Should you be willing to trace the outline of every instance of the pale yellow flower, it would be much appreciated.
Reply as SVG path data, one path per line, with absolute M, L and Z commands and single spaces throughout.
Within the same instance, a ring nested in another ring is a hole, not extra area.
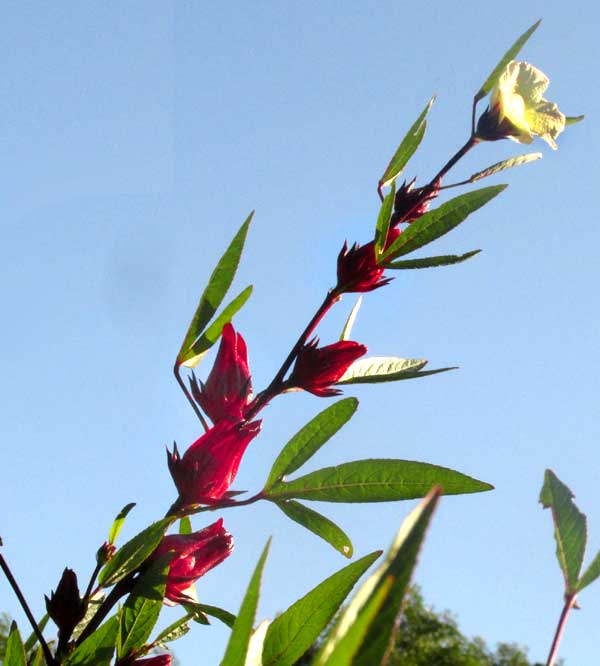
M 556 104 L 545 99 L 543 95 L 549 84 L 549 79 L 544 73 L 529 63 L 516 61 L 511 61 L 502 73 L 496 86 L 492 91 L 489 108 L 480 119 L 477 130 L 477 137 L 486 140 L 494 140 L 502 138 L 509 138 L 520 143 L 528 144 L 532 142 L 534 136 L 538 136 L 548 143 L 553 149 L 557 148 L 555 140 L 565 127 L 566 118 Z

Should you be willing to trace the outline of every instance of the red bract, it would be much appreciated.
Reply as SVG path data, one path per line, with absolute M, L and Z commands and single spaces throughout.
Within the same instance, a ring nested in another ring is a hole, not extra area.
M 131 666 L 171 666 L 172 662 L 172 656 L 169 654 L 163 654 L 147 658 L 137 659 L 135 661 L 131 662 Z
M 440 188 L 441 180 L 436 180 L 433 186 L 427 186 L 414 189 L 415 178 L 409 183 L 404 182 L 395 195 L 393 212 L 390 222 L 390 227 L 394 227 L 399 224 L 407 222 L 410 223 L 423 215 L 428 210 L 430 201 L 437 197 Z
M 206 383 L 198 382 L 194 376 L 190 383 L 193 396 L 199 405 L 214 423 L 225 419 L 233 421 L 239 421 L 243 419 L 246 407 L 251 399 L 251 379 L 249 370 L 247 348 L 241 334 L 236 333 L 232 325 L 228 323 L 223 328 L 220 346 L 212 369 L 207 379 Z
M 173 552 L 166 581 L 165 602 L 169 605 L 188 602 L 195 599 L 188 594 L 196 580 L 228 557 L 233 548 L 233 536 L 223 528 L 223 519 L 219 520 L 200 531 L 185 535 L 171 535 L 164 537 L 152 555 L 152 559 L 156 559 L 170 552 Z
M 338 256 L 337 265 L 337 284 L 336 291 L 341 292 L 368 292 L 383 286 L 393 278 L 382 278 L 384 266 L 377 263 L 375 259 L 375 249 L 374 240 L 362 246 L 356 243 L 348 250 L 347 241 Z M 389 229 L 385 248 L 386 250 L 401 233 L 399 229 Z
M 341 391 L 337 389 L 331 388 L 342 376 L 350 365 L 367 351 L 366 346 L 352 341 L 340 341 L 324 347 L 318 348 L 318 340 L 315 338 L 301 349 L 297 357 L 293 371 L 288 381 L 289 387 L 302 389 L 321 397 L 337 396 Z
M 167 451 L 169 469 L 179 493 L 179 505 L 184 506 L 192 504 L 210 504 L 224 495 L 236 476 L 241 459 L 249 443 L 260 431 L 261 421 L 244 424 L 235 424 L 228 421 L 220 421 L 190 446 L 181 458 L 175 444 L 173 453 Z

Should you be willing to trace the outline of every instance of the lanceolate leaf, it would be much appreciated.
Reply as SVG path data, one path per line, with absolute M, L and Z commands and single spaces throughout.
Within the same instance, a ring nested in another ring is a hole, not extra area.
M 112 659 L 115 647 L 119 622 L 117 616 L 113 616 L 78 646 L 75 651 L 71 653 L 64 663 L 67 666 L 108 666 Z
M 263 649 L 263 666 L 292 666 L 315 641 L 334 615 L 359 578 L 381 553 L 377 551 L 349 565 L 328 578 L 276 618 L 268 628 Z
M 10 632 L 5 645 L 5 653 L 3 661 L 3 666 L 27 666 L 27 662 L 25 650 L 17 624 L 13 621 L 11 625 Z
M 446 266 L 460 263 L 478 254 L 482 250 L 476 250 L 460 255 L 444 255 L 417 259 L 409 260 L 402 260 L 386 264 L 386 269 L 420 269 L 434 267 Z
M 577 592 L 582 590 L 589 585 L 600 576 L 600 552 L 599 552 L 581 577 L 577 585 Z
M 266 490 L 285 475 L 290 474 L 298 469 L 311 457 L 350 419 L 357 409 L 358 401 L 351 397 L 338 401 L 321 412 L 300 430 L 285 446 L 275 461 L 265 485 Z
M 585 117 L 584 115 L 581 115 L 572 117 L 567 116 L 565 120 L 565 125 L 568 126 L 582 121 Z
M 253 286 L 248 286 L 230 303 L 226 306 L 220 314 L 190 348 L 188 352 L 184 355 L 185 360 L 180 363 L 186 367 L 193 368 L 197 366 L 207 352 L 215 343 L 219 338 L 225 325 L 231 321 L 233 317 L 241 308 L 249 298 L 253 290 Z
M 269 540 L 262 553 L 252 577 L 243 600 L 231 634 L 221 666 L 241 666 L 245 662 L 257 607 L 261 580 L 263 570 L 270 546 Z
M 427 360 L 423 359 L 405 359 L 397 357 L 367 357 L 356 361 L 350 365 L 342 377 L 338 380 L 337 384 L 368 383 L 391 381 L 398 379 L 405 373 L 419 371 L 427 364 Z
M 277 484 L 268 491 L 265 497 L 274 499 L 285 498 L 294 498 L 318 501 L 360 503 L 404 500 L 424 497 L 434 485 L 442 486 L 444 494 L 460 494 L 486 491 L 493 489 L 491 485 L 477 480 L 456 471 L 426 463 L 392 459 L 369 459 L 351 462 L 321 469 L 291 481 Z
M 189 622 L 191 619 L 191 614 L 188 613 L 171 624 L 158 634 L 154 640 L 155 643 L 164 644 L 179 639 L 190 631 Z
M 150 567 L 140 578 L 124 604 L 120 617 L 119 646 L 118 653 L 120 657 L 125 656 L 133 650 L 142 647 L 149 637 L 158 619 L 162 605 L 165 589 L 166 577 L 169 566 L 169 558 L 161 558 Z
M 349 538 L 337 525 L 327 518 L 315 511 L 293 500 L 280 501 L 275 504 L 291 519 L 303 526 L 332 545 L 335 549 L 348 558 L 352 557 L 353 551 L 353 547 Z
M 384 663 L 384 657 L 394 642 L 398 619 L 404 598 L 417 562 L 418 555 L 430 521 L 439 499 L 441 488 L 434 488 L 420 504 L 405 519 L 381 565 L 361 586 L 351 602 L 344 611 L 322 646 L 316 660 L 316 666 L 367 666 Z M 374 606 L 380 606 L 382 593 L 385 601 L 379 613 L 365 626 Z M 360 641 L 355 640 L 357 631 L 363 635 Z M 353 652 L 347 657 L 348 647 L 353 648 Z
M 136 503 L 133 502 L 126 505 L 119 513 L 115 519 L 110 529 L 108 537 L 108 542 L 113 545 L 120 532 L 126 517 Z
M 38 641 L 36 633 L 32 632 L 27 639 L 24 644 L 25 650 L 27 654 L 31 651 Z M 49 620 L 49 616 L 47 612 L 37 624 L 41 632 L 43 632 Z
M 426 213 L 412 223 L 392 244 L 385 253 L 385 257 L 389 260 L 409 253 L 431 242 L 444 235 L 466 219 L 470 214 L 487 203 L 505 189 L 507 185 L 496 185 L 469 192 L 458 196 L 443 204 L 436 209 Z
M 525 164 L 537 160 L 542 159 L 543 154 L 539 152 L 535 152 L 513 157 L 496 163 L 485 169 L 474 174 L 469 178 L 469 182 L 473 183 L 484 178 L 491 176 L 511 168 Z
M 502 72 L 508 63 L 513 60 L 530 37 L 540 24 L 541 18 L 521 35 L 505 54 L 489 76 L 474 98 L 476 102 L 484 98 L 490 92 L 497 82 Z
M 405 166 L 420 144 L 426 129 L 426 116 L 436 98 L 432 97 L 422 112 L 413 124 L 404 138 L 389 164 L 379 182 L 380 188 L 391 184 L 401 173 Z
M 201 603 L 197 603 L 196 606 L 199 610 L 206 614 L 216 618 L 230 628 L 233 628 L 236 618 L 236 616 L 226 610 L 219 607 Z
M 390 221 L 393 209 L 395 196 L 396 193 L 395 182 L 393 182 L 389 193 L 385 196 L 380 209 L 376 226 L 375 239 L 374 248 L 375 246 L 375 258 L 377 261 L 384 248 L 388 233 Z
M 101 571 L 98 579 L 101 586 L 106 587 L 113 585 L 140 566 L 157 546 L 165 532 L 174 519 L 173 517 L 168 517 L 152 524 L 120 548 Z
M 358 297 L 358 298 L 350 313 L 342 331 L 340 338 L 341 341 L 348 340 L 350 339 L 351 333 L 353 327 L 359 310 L 362 303 L 362 295 Z
M 244 222 L 229 246 L 219 261 L 210 278 L 209 282 L 202 295 L 179 352 L 176 362 L 181 363 L 187 359 L 191 347 L 200 336 L 212 318 L 225 296 L 232 282 L 238 266 L 250 222 L 253 216 L 253 211 Z
M 558 478 L 551 470 L 546 470 L 542 489 L 539 500 L 545 508 L 550 508 L 552 512 L 558 560 L 565 579 L 565 593 L 570 594 L 577 590 L 578 579 L 585 551 L 587 535 L 586 518 L 574 504 L 572 491 L 564 484 Z

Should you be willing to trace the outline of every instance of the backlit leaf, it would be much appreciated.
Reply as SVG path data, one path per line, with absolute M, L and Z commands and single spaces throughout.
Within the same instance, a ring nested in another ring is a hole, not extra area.
M 115 648 L 119 623 L 116 615 L 108 620 L 78 646 L 67 658 L 64 662 L 65 666 L 108 666 L 112 660 Z
M 386 264 L 386 269 L 419 269 L 444 266 L 460 263 L 478 254 L 482 250 L 476 250 L 460 255 L 445 255 L 408 260 L 402 260 Z
M 392 184 L 390 191 L 385 197 L 382 203 L 376 225 L 374 249 L 375 247 L 375 259 L 377 261 L 385 246 L 389 228 L 390 221 L 393 209 L 396 190 L 394 181 Z
M 489 167 L 474 174 L 469 178 L 469 182 L 473 183 L 484 178 L 494 175 L 511 168 L 542 159 L 543 154 L 539 152 L 534 153 L 529 153 L 506 159 L 494 164 Z
M 120 532 L 126 517 L 131 510 L 137 503 L 133 502 L 126 505 L 119 513 L 115 519 L 111 527 L 109 532 L 108 539 L 109 544 L 114 544 L 117 537 Z
M 346 321 L 340 337 L 341 341 L 349 340 L 351 333 L 353 327 L 359 310 L 362 303 L 362 296 L 363 295 L 359 296 L 348 317 Z
M 3 662 L 3 666 L 27 666 L 27 660 L 24 645 L 19 631 L 16 622 L 13 621 L 11 625 L 9 634 L 6 640 L 4 657 Z

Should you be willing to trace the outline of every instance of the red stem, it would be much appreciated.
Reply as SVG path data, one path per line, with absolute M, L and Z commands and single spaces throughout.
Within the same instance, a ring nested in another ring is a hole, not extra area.
M 545 666 L 553 666 L 557 655 L 558 649 L 566 624 L 568 616 L 576 601 L 576 594 L 573 593 L 566 596 L 565 601 L 556 629 L 553 641 L 547 661 Z

